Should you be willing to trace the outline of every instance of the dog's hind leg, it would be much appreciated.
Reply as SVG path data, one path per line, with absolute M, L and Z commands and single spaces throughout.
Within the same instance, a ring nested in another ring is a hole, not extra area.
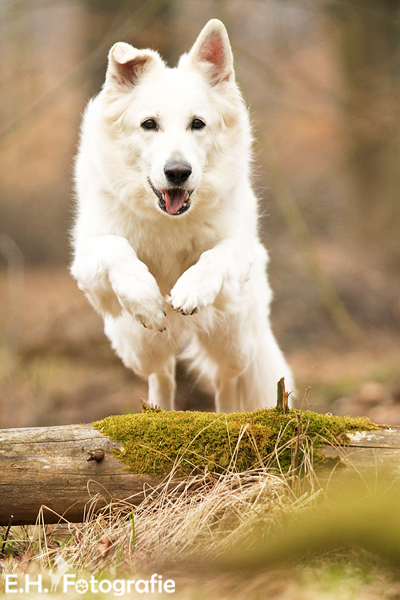
M 174 356 L 171 356 L 164 364 L 162 370 L 151 373 L 148 377 L 149 394 L 148 399 L 151 404 L 160 408 L 170 410 L 174 409 L 174 403 L 176 387 L 175 374 L 175 365 L 176 361 Z
M 246 365 L 246 358 L 238 349 L 230 330 L 225 327 L 218 327 L 211 333 L 198 332 L 196 337 L 197 353 L 197 357 L 193 362 L 195 368 L 212 380 L 215 390 L 215 403 L 217 412 L 234 412 L 239 411 L 240 407 L 239 400 L 239 376 Z
M 216 407 L 217 412 L 253 411 L 259 408 L 276 406 L 277 382 L 285 376 L 286 390 L 294 391 L 292 375 L 272 332 L 266 315 L 252 315 L 250 310 L 243 318 L 239 314 L 232 315 L 210 333 L 198 333 L 197 338 L 203 357 L 203 366 L 198 359 L 193 365 L 204 374 L 209 376 L 214 383 Z
M 213 350 L 213 360 L 215 361 L 217 374 L 214 378 L 216 408 L 217 412 L 252 411 L 260 408 L 276 406 L 277 390 L 277 384 L 281 377 L 285 377 L 286 389 L 291 392 L 294 390 L 292 375 L 270 329 L 266 329 L 263 333 L 255 334 L 248 340 L 241 338 L 242 346 L 238 344 L 234 345 L 229 338 L 225 338 L 225 344 L 221 344 L 219 353 L 215 353 L 215 344 Z M 246 348 L 248 353 L 242 354 L 242 348 Z M 222 351 L 224 345 L 225 352 Z
M 223 412 L 239 412 L 238 377 L 227 377 L 220 374 L 214 382 L 215 388 L 215 399 L 216 411 L 220 413 Z
M 171 341 L 166 332 L 159 333 L 146 329 L 129 315 L 126 311 L 122 316 L 116 319 L 105 318 L 105 332 L 111 341 L 114 349 L 126 366 L 142 377 L 148 379 L 149 389 L 149 402 L 165 410 L 173 410 L 176 386 L 175 381 L 175 360 L 177 342 Z

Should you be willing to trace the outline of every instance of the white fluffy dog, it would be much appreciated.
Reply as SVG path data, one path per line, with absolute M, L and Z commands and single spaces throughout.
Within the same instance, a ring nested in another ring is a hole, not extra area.
M 181 352 L 201 374 L 210 377 L 215 388 L 216 410 L 220 412 L 248 410 L 275 405 L 277 381 L 285 376 L 287 389 L 293 389 L 291 374 L 269 325 L 270 288 L 266 276 L 267 253 L 259 240 L 257 228 L 257 202 L 250 183 L 251 133 L 248 114 L 234 78 L 232 54 L 226 30 L 219 20 L 211 20 L 201 32 L 190 52 L 182 56 L 176 69 L 167 68 L 156 51 L 136 49 L 125 43 L 117 43 L 111 48 L 105 84 L 98 96 L 90 101 L 84 116 L 80 146 L 76 165 L 77 215 L 73 238 L 75 250 L 72 273 L 95 308 L 104 316 L 106 333 L 124 364 L 149 381 L 149 401 L 165 409 L 174 408 L 176 355 Z

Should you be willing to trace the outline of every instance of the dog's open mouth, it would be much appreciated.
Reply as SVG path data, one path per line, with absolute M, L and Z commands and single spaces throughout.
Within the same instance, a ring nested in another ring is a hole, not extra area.
M 188 210 L 191 204 L 190 197 L 194 190 L 188 190 L 178 187 L 161 190 L 156 189 L 149 178 L 148 180 L 149 184 L 152 190 L 158 198 L 158 204 L 161 210 L 172 216 L 177 216 L 182 214 Z

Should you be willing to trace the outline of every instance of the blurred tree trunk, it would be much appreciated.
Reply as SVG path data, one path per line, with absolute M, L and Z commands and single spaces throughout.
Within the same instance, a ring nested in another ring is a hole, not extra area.
M 400 29 L 398 20 L 400 4 L 399 0 L 329 0 L 328 9 L 337 24 L 339 35 L 339 49 L 345 83 L 344 121 L 346 130 L 348 161 L 357 221 L 353 226 L 367 243 L 379 241 L 390 244 L 387 235 L 396 235 L 400 224 L 399 197 L 400 182 L 398 161 L 399 155 L 398 64 L 397 58 L 400 44 Z

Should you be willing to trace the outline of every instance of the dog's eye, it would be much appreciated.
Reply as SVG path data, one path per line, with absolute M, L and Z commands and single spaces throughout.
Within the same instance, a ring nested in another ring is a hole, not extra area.
M 157 123 L 154 119 L 146 119 L 145 121 L 141 123 L 141 127 L 144 129 L 149 130 L 155 130 L 158 128 Z
M 200 119 L 196 118 L 192 121 L 191 125 L 191 129 L 194 130 L 199 130 L 204 128 L 205 127 L 205 123 Z

